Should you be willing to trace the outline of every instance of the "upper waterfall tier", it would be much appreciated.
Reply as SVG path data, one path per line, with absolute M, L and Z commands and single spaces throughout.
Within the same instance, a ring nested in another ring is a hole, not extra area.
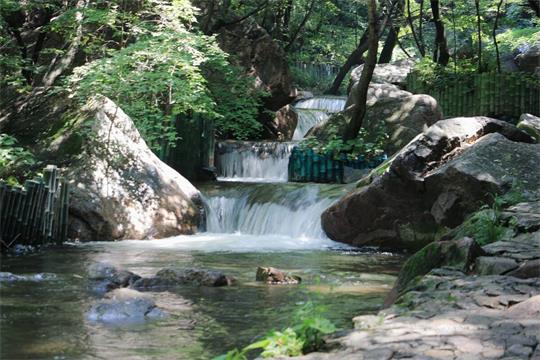
M 291 152 L 296 143 L 292 142 L 270 142 L 238 141 L 225 141 L 217 143 L 216 160 L 216 164 L 218 171 L 218 179 L 224 181 L 253 182 L 286 182 L 288 177 L 288 163 Z
M 346 97 L 329 96 L 319 96 L 299 101 L 293 106 L 298 115 L 298 123 L 293 136 L 293 140 L 299 140 L 303 139 L 312 127 L 324 122 L 329 118 L 330 114 L 342 111 L 344 109 L 347 99 Z
M 339 96 L 317 96 L 312 98 L 301 100 L 294 105 L 295 109 L 303 109 L 320 110 L 324 111 L 328 113 L 335 113 L 344 110 L 347 99 L 347 97 Z
M 202 189 L 207 213 L 207 232 L 212 233 L 235 233 L 257 235 L 274 235 L 308 239 L 328 239 L 322 230 L 320 217 L 323 211 L 331 205 L 341 196 L 345 190 L 344 186 L 334 185 L 264 184 L 231 184 L 212 185 Z

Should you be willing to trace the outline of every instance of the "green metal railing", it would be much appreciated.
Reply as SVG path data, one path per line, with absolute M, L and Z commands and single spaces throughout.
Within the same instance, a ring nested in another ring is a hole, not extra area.
M 291 153 L 288 167 L 289 181 L 296 182 L 338 183 L 344 183 L 344 173 L 345 167 L 350 167 L 356 169 L 371 169 L 376 167 L 387 159 L 387 155 L 382 155 L 369 159 L 363 156 L 357 158 L 352 160 L 347 158 L 346 154 L 342 154 L 338 160 L 332 154 L 322 155 L 317 153 L 311 149 L 302 149 L 296 146 Z
M 407 90 L 416 93 L 429 94 L 437 100 L 443 111 L 445 118 L 461 116 L 485 116 L 518 118 L 522 113 L 540 114 L 540 80 L 524 73 L 502 73 L 464 74 L 448 75 L 440 80 L 429 83 L 422 81 L 418 73 L 412 71 L 407 78 Z

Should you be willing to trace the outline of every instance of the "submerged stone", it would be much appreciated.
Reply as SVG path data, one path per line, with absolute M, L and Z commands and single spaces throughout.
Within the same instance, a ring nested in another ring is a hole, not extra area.
M 163 318 L 167 315 L 158 308 L 154 300 L 150 295 L 141 293 L 135 290 L 123 288 L 124 289 L 117 289 L 107 294 L 105 299 L 94 304 L 87 314 L 87 319 L 91 321 L 96 321 L 108 323 L 141 322 L 151 319 L 158 319 Z

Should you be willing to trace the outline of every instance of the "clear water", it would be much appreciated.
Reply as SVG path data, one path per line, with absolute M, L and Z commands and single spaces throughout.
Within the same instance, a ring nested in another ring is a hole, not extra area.
M 246 345 L 272 329 L 287 327 L 292 315 L 302 303 L 312 299 L 328 307 L 327 316 L 341 328 L 350 328 L 352 315 L 375 312 L 393 283 L 401 258 L 397 256 L 373 253 L 365 254 L 323 248 L 302 250 L 297 244 L 291 249 L 276 251 L 257 247 L 263 242 L 287 246 L 280 237 L 256 238 L 257 246 L 251 247 L 237 246 L 240 235 L 216 236 L 205 234 L 157 241 L 102 242 L 52 249 L 26 257 L 2 258 L 1 271 L 31 275 L 45 272 L 49 274 L 38 281 L 24 281 L 0 282 L 0 359 L 209 359 L 232 348 Z M 172 315 L 168 319 L 152 323 L 116 327 L 90 323 L 85 320 L 85 313 L 97 298 L 87 289 L 86 268 L 97 261 L 109 261 L 142 275 L 152 275 L 164 266 L 197 266 L 223 270 L 239 279 L 239 285 L 227 288 L 197 288 L 185 286 L 171 292 L 151 293 L 159 305 Z M 261 265 L 278 267 L 301 276 L 304 281 L 302 286 L 266 286 L 254 282 L 256 268 Z M 249 236 L 245 236 L 240 242 L 249 243 Z

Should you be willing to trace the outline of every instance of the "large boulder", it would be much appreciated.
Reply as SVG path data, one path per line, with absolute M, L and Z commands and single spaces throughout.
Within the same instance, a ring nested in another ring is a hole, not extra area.
M 377 64 L 375 68 L 371 82 L 381 84 L 393 84 L 402 87 L 406 86 L 406 80 L 407 76 L 412 70 L 415 63 L 411 60 L 407 59 L 385 64 Z M 351 75 L 351 84 L 355 84 L 359 81 L 364 65 L 362 64 L 352 70 Z
M 399 150 L 417 135 L 442 118 L 443 114 L 435 99 L 428 95 L 421 94 L 416 95 L 400 89 L 394 85 L 386 83 L 371 83 L 368 91 L 367 108 L 363 123 L 363 127 L 367 130 L 368 136 L 375 135 L 382 121 L 389 137 L 385 150 L 388 154 L 392 154 Z M 349 122 L 355 106 L 356 93 L 358 89 L 358 83 L 354 83 L 346 105 L 346 111 L 332 116 L 328 121 L 313 128 L 308 135 L 312 135 L 322 140 L 326 139 L 337 130 L 337 134 L 343 134 Z
M 196 232 L 200 218 L 200 193 L 188 180 L 164 163 L 150 150 L 130 118 L 111 99 L 97 95 L 83 106 L 67 96 L 40 93 L 21 104 L 15 105 L 0 116 L 0 130 L 15 136 L 22 145 L 33 150 L 40 163 L 57 165 L 63 169 L 63 175 L 71 182 L 70 220 L 68 237 L 74 240 L 107 240 L 160 238 Z
M 446 119 L 440 121 L 418 136 L 396 155 L 385 173 L 366 186 L 361 187 L 345 197 L 324 212 L 322 216 L 322 226 L 330 238 L 357 246 L 370 245 L 399 249 L 417 250 L 433 240 L 436 232 L 445 228 L 459 225 L 468 214 L 477 210 L 480 205 L 491 200 L 490 193 L 503 193 L 509 190 L 514 181 L 519 181 L 524 191 L 540 193 L 540 145 L 534 144 L 532 138 L 506 122 L 484 117 Z
M 88 134 L 83 137 L 78 131 L 57 139 L 52 145 L 60 149 L 79 141 L 83 150 L 77 160 L 71 164 L 66 175 L 71 181 L 73 189 L 70 208 L 70 238 L 83 240 L 160 238 L 195 232 L 200 214 L 197 204 L 200 193 L 191 183 L 170 167 L 161 161 L 148 147 L 130 118 L 115 104 L 107 98 L 98 96 L 82 108 L 83 118 L 79 121 L 78 129 L 88 129 Z
M 263 99 L 265 109 L 275 111 L 290 103 L 294 98 L 292 87 L 292 78 L 284 52 L 263 27 L 252 21 L 247 20 L 220 29 L 217 38 L 222 49 L 231 55 L 232 62 L 245 70 L 247 74 L 255 77 L 255 87 L 270 94 Z M 272 125 L 273 117 L 262 111 L 259 119 L 263 124 L 267 132 L 267 137 L 277 138 L 279 130 Z

